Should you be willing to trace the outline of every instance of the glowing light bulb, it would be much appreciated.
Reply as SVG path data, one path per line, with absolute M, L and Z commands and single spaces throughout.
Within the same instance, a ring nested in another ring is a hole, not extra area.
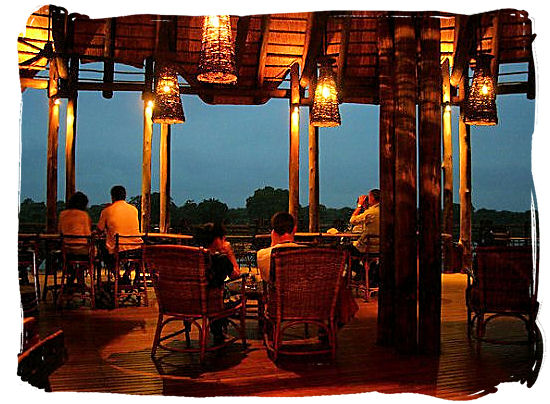
M 452 106 L 448 105 L 445 107 L 445 112 L 446 112 L 450 113 L 451 111 L 451 107 Z
M 481 89 L 481 93 L 484 95 L 488 95 L 489 91 L 489 87 L 488 89 L 487 85 L 483 85 Z
M 56 105 L 60 105 L 61 102 L 60 99 L 55 99 L 54 104 Z
M 321 93 L 324 98 L 328 98 L 330 95 L 330 88 L 327 86 L 323 86 Z
M 210 16 L 209 18 L 209 22 L 211 26 L 215 28 L 219 28 L 220 22 L 220 20 L 218 16 Z
M 147 108 L 151 108 L 151 110 L 154 106 L 154 102 L 151 100 L 150 99 L 147 103 Z
M 166 84 L 163 86 L 163 90 L 165 93 L 169 93 L 170 91 L 170 86 Z

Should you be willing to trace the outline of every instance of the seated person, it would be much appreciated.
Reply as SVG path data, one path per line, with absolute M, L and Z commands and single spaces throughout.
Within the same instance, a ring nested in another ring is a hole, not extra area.
M 271 219 L 272 230 L 271 235 L 272 242 L 270 247 L 262 249 L 257 252 L 257 262 L 262 281 L 267 282 L 269 279 L 271 267 L 271 253 L 274 248 L 297 247 L 308 247 L 294 242 L 294 235 L 297 228 L 293 216 L 286 212 L 278 212 Z M 351 290 L 343 286 L 340 290 L 337 303 L 337 322 L 340 327 L 350 321 L 358 310 L 358 306 L 351 294 Z
M 67 208 L 60 213 L 58 224 L 58 230 L 61 235 L 78 236 L 91 236 L 91 219 L 87 211 L 88 198 L 83 192 L 75 192 L 68 201 Z M 64 241 L 68 259 L 73 259 L 84 260 L 88 259 L 89 253 L 88 241 L 84 238 L 67 238 Z M 68 275 L 67 283 L 72 284 L 74 281 L 74 271 L 70 271 Z
M 195 235 L 195 239 L 199 245 L 208 250 L 211 255 L 211 264 L 206 274 L 208 281 L 208 287 L 213 288 L 221 288 L 228 277 L 231 279 L 236 278 L 240 275 L 240 270 L 233 251 L 230 244 L 225 238 L 226 231 L 224 226 L 220 223 L 206 223 L 198 228 Z M 210 327 L 213 338 L 215 344 L 223 343 L 225 337 L 223 333 L 223 329 L 227 324 L 227 319 L 213 320 Z M 229 300 L 223 302 L 227 309 L 234 306 L 237 302 Z M 186 327 L 191 326 L 186 322 Z
M 209 279 L 209 286 L 214 287 L 221 287 L 226 278 L 237 278 L 240 274 L 240 270 L 234 253 L 230 244 L 225 238 L 226 231 L 224 226 L 220 223 L 206 223 L 198 228 L 195 237 L 198 244 L 208 250 L 212 255 L 212 262 L 211 271 L 206 275 Z
M 126 203 L 126 191 L 123 186 L 117 185 L 112 187 L 111 192 L 112 203 L 102 210 L 97 226 L 98 232 L 106 234 L 106 240 L 103 255 L 104 262 L 110 268 L 114 268 L 115 259 L 114 255 L 116 247 L 116 234 L 123 236 L 128 236 L 140 234 L 138 214 L 138 210 L 133 205 Z M 139 237 L 130 237 L 119 241 L 119 252 L 121 257 L 137 254 L 141 252 L 140 245 L 143 240 Z M 124 275 L 122 283 L 129 283 L 130 279 L 130 274 L 128 270 Z
M 83 192 L 75 192 L 68 201 L 67 208 L 60 213 L 58 224 L 58 231 L 63 235 L 75 236 L 79 235 L 86 236 L 91 236 L 91 219 L 87 211 L 88 198 Z M 69 238 L 65 241 L 68 254 L 79 255 L 83 255 L 88 256 L 88 251 L 87 240 L 83 238 Z
M 269 248 L 260 249 L 257 253 L 257 263 L 260 275 L 263 281 L 268 281 L 269 279 L 271 256 L 271 252 L 274 248 L 295 247 L 304 246 L 294 242 L 294 237 L 297 228 L 293 216 L 286 212 L 279 212 L 274 214 L 271 220 L 272 231 L 271 232 L 271 244 Z
M 379 206 L 380 202 L 380 189 L 371 189 L 365 201 L 364 195 L 359 197 L 357 207 L 350 219 L 350 224 L 356 226 L 362 225 L 361 235 L 358 240 L 354 241 L 351 250 L 352 257 L 360 257 L 366 253 L 375 254 L 379 254 L 379 236 L 380 210 Z M 369 268 L 369 280 L 373 285 L 378 283 L 377 265 L 372 265 L 372 268 Z M 364 278 L 364 269 L 362 265 L 356 265 L 353 269 L 356 273 L 359 279 Z M 356 263 L 358 260 L 354 260 Z

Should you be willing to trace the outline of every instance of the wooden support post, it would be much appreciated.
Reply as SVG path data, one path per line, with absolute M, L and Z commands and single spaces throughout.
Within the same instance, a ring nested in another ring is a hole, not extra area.
M 147 96 L 143 98 L 144 105 L 143 128 L 143 143 L 142 166 L 141 207 L 141 232 L 146 233 L 150 231 L 151 205 L 151 162 L 152 146 L 153 124 L 151 119 L 152 117 L 152 96 Z
M 438 355 L 440 351 L 441 301 L 441 189 L 441 95 L 440 44 L 440 23 L 437 17 L 425 17 L 421 19 L 420 40 L 421 55 L 419 75 L 420 92 L 418 150 L 419 158 L 419 290 L 418 302 L 419 351 L 426 354 Z
M 65 199 L 67 203 L 76 190 L 76 152 L 77 120 L 77 101 L 78 93 L 76 89 L 76 83 L 78 82 L 79 62 L 77 56 L 70 59 L 69 82 L 68 88 L 69 96 L 67 101 L 66 118 L 65 156 Z
M 395 346 L 399 352 L 411 353 L 416 350 L 417 338 L 417 257 L 416 222 L 417 209 L 416 180 L 417 171 L 416 159 L 416 45 L 414 19 L 410 17 L 400 17 L 395 20 L 395 46 L 396 86 L 395 147 L 396 169 L 395 194 L 395 244 L 396 248 L 395 253 L 395 274 L 396 290 L 395 297 L 397 310 L 395 312 L 396 325 L 395 330 Z
M 143 127 L 143 143 L 142 166 L 141 209 L 141 232 L 144 233 L 150 232 L 151 228 L 150 224 L 151 216 L 151 162 L 152 148 L 153 126 L 152 118 L 153 102 L 152 86 L 153 78 L 153 62 L 152 58 L 147 58 L 145 64 L 145 86 L 142 97 L 144 104 Z
M 76 146 L 76 128 L 77 106 L 77 97 L 76 93 L 67 99 L 66 119 L 66 127 L 65 150 L 65 199 L 67 203 L 76 190 L 76 176 L 75 172 L 76 158 L 75 150 Z
M 160 181 L 159 189 L 160 193 L 160 205 L 159 226 L 159 230 L 161 233 L 165 233 L 169 232 L 170 222 L 170 214 L 169 210 L 170 204 L 170 146 L 171 126 L 168 124 L 161 124 L 160 143 L 160 175 L 159 173 Z
M 451 257 L 453 230 L 453 162 L 452 157 L 453 153 L 452 146 L 452 126 L 451 93 L 450 82 L 449 61 L 447 58 L 442 65 L 442 99 L 444 107 L 442 114 L 443 128 L 443 164 L 442 168 L 443 180 L 443 226 L 442 233 L 444 264 L 444 272 L 451 272 Z
M 379 18 L 377 28 L 379 63 L 379 77 L 380 85 L 379 92 L 380 106 L 379 129 L 379 150 L 380 154 L 379 163 L 381 199 L 380 206 L 380 283 L 378 301 L 378 315 L 377 344 L 388 346 L 393 345 L 395 302 L 395 274 L 394 255 L 396 250 L 394 240 L 395 202 L 395 129 L 394 123 L 395 109 L 395 83 L 393 29 L 393 21 L 389 16 Z
M 460 243 L 463 248 L 463 252 L 462 269 L 471 268 L 472 259 L 471 242 L 471 219 L 472 215 L 471 192 L 471 160 L 470 137 L 470 126 L 465 124 L 465 115 L 463 106 L 465 102 L 460 106 L 459 132 L 459 150 L 460 172 L 460 186 L 459 190 L 460 200 Z M 468 92 L 468 77 L 463 77 L 460 86 L 460 98 L 466 100 L 466 96 Z
M 113 58 L 114 56 L 115 42 L 116 22 L 116 18 L 110 18 L 105 20 L 104 29 L 104 43 L 103 56 L 105 57 L 104 64 L 104 72 L 103 79 L 104 83 L 113 83 L 114 77 L 114 62 Z M 103 97 L 108 99 L 112 98 L 113 94 L 113 90 L 102 90 Z
M 57 189 L 58 179 L 57 175 L 58 163 L 58 141 L 59 119 L 59 104 L 57 100 L 53 98 L 49 98 L 49 113 L 48 117 L 49 121 L 48 128 L 47 155 L 47 188 L 46 209 L 47 213 L 46 228 L 46 232 L 53 233 L 57 231 L 57 211 L 56 207 L 57 203 Z M 50 81 L 52 78 L 50 75 Z
M 319 169 L 318 165 L 319 157 L 319 148 L 318 144 L 319 138 L 319 128 L 311 124 L 311 105 L 309 108 L 309 119 L 310 123 L 308 127 L 309 141 L 309 232 L 320 232 L 319 219 Z
M 289 213 L 293 215 L 296 221 L 298 220 L 299 200 L 299 105 L 300 101 L 299 86 L 299 65 L 295 62 L 291 67 L 290 72 L 291 88 L 290 111 L 289 166 Z

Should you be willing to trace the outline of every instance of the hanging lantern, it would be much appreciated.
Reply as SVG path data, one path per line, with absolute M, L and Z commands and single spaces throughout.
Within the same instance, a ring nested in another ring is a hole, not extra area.
M 237 82 L 237 76 L 235 58 L 235 53 L 232 41 L 231 21 L 229 15 L 213 15 L 204 17 L 202 36 L 202 42 L 199 62 L 197 79 L 204 82 L 223 84 L 232 84 Z
M 491 60 L 492 56 L 487 54 L 479 54 L 476 58 L 476 62 L 471 88 L 470 86 L 465 112 L 465 123 L 469 125 L 496 125 L 498 122 L 496 102 L 496 88 L 490 68 Z
M 173 66 L 168 64 L 158 63 L 155 69 L 155 82 L 154 105 L 152 116 L 152 121 L 155 123 L 172 124 L 183 123 L 185 119 L 180 96 L 177 73 Z
M 311 117 L 311 124 L 315 126 L 324 127 L 335 127 L 340 125 L 341 121 L 339 112 L 338 95 L 332 68 L 333 59 L 326 59 L 321 62 L 319 77 L 315 91 Z

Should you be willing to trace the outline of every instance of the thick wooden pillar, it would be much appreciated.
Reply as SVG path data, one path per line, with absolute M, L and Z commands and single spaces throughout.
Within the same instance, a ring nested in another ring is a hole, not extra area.
M 159 232 L 164 233 L 169 232 L 170 222 L 170 214 L 169 210 L 170 202 L 170 146 L 171 126 L 168 124 L 161 124 L 160 143 L 160 157 L 159 161 L 160 169 L 160 187 L 159 185 L 160 199 Z
M 442 167 L 443 183 L 443 226 L 442 233 L 444 264 L 444 272 L 451 272 L 451 256 L 453 229 L 453 169 L 452 130 L 451 89 L 450 80 L 449 61 L 447 58 L 442 65 L 442 99 L 444 107 L 442 114 L 442 118 L 443 130 L 442 134 L 443 138 L 443 163 Z
M 56 77 L 56 72 L 53 66 L 55 64 L 50 62 L 49 95 L 48 126 L 47 155 L 47 179 L 46 186 L 47 190 L 46 203 L 46 232 L 53 233 L 57 231 L 57 212 L 56 208 L 57 202 L 58 168 L 58 142 L 59 120 L 59 101 L 53 97 L 57 94 Z
M 421 51 L 419 77 L 420 91 L 418 149 L 419 161 L 419 268 L 418 324 L 419 352 L 436 355 L 440 352 L 441 300 L 441 137 L 441 92 L 440 45 L 440 21 L 434 17 L 425 17 L 421 19 L 420 40 Z
M 416 44 L 414 20 L 410 17 L 401 17 L 395 19 L 395 32 L 394 36 L 395 48 L 396 84 L 395 148 L 396 168 L 395 195 L 395 219 L 394 223 L 395 235 L 395 279 L 396 292 L 395 296 L 396 306 L 395 317 L 396 323 L 394 339 L 397 350 L 404 353 L 413 353 L 417 348 L 417 258 L 416 217 L 417 213 L 416 176 L 417 172 L 416 159 Z
M 318 144 L 319 138 L 319 128 L 310 124 L 308 125 L 309 143 L 309 232 L 319 232 L 320 230 L 319 219 L 320 221 L 319 212 L 319 168 L 318 164 L 319 160 L 319 148 Z M 311 107 L 310 105 L 309 110 L 310 122 L 311 120 Z
M 142 173 L 141 200 L 141 232 L 146 233 L 150 231 L 151 205 L 151 162 L 152 146 L 153 124 L 152 120 L 151 120 L 153 107 L 151 96 L 145 96 L 144 100 L 143 133 Z
M 395 283 L 395 273 L 394 256 L 395 252 L 394 235 L 395 205 L 395 132 L 394 120 L 395 112 L 395 104 L 394 100 L 395 92 L 393 26 L 393 19 L 389 17 L 380 17 L 377 28 L 379 64 L 379 93 L 380 105 L 379 128 L 379 150 L 380 154 L 379 163 L 381 199 L 380 206 L 380 283 L 378 301 L 378 315 L 377 344 L 389 346 L 393 344 L 394 325 Z
M 291 89 L 290 109 L 289 152 L 289 213 L 293 215 L 296 221 L 298 220 L 299 200 L 299 105 L 300 101 L 299 84 L 299 65 L 295 62 L 291 67 L 290 71 Z
M 472 215 L 471 192 L 471 159 L 470 136 L 470 126 L 465 124 L 465 115 L 463 106 L 465 102 L 468 91 L 468 77 L 466 75 L 462 77 L 460 84 L 460 92 L 459 96 L 463 104 L 460 108 L 459 131 L 460 186 L 459 190 L 460 200 L 460 243 L 463 248 L 463 252 L 462 269 L 471 268 L 472 257 L 471 244 L 471 221 Z

